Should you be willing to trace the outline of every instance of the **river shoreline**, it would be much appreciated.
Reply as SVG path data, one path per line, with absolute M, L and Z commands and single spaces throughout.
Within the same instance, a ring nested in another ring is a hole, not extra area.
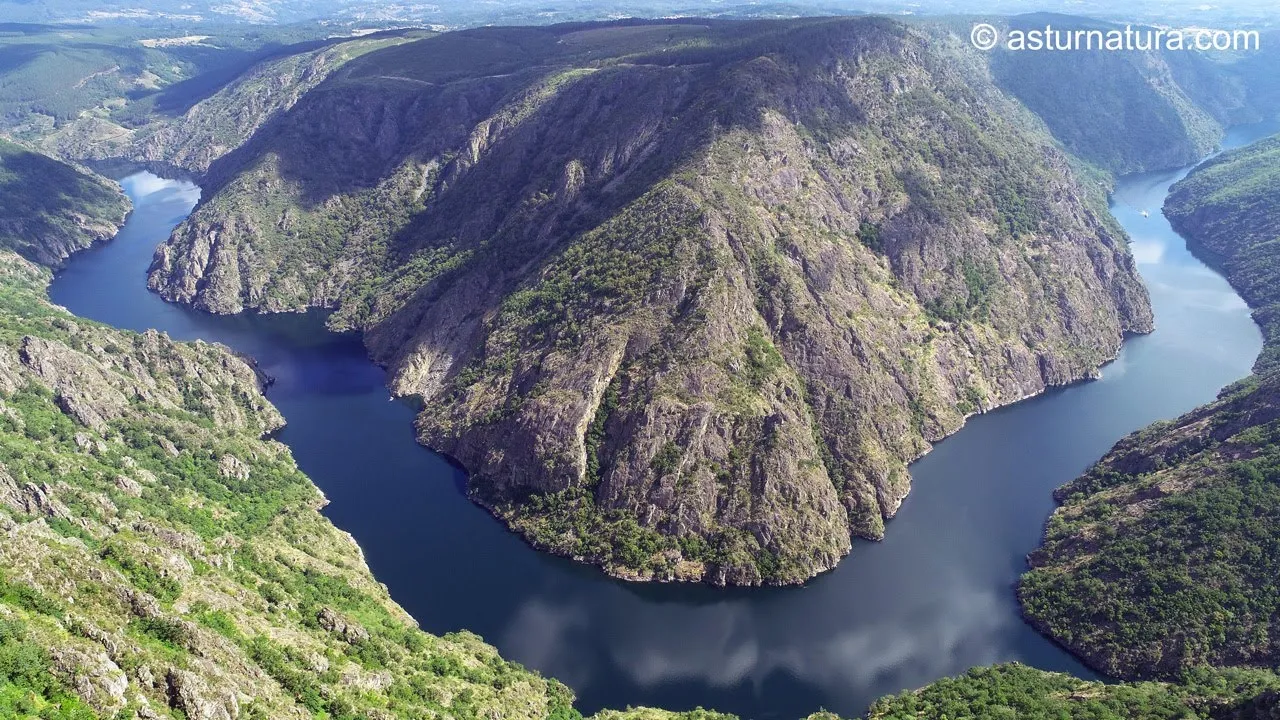
M 1262 339 L 1246 308 L 1222 278 L 1190 254 L 1162 217 L 1139 216 L 1172 182 L 1177 172 L 1121 180 L 1112 211 L 1133 237 L 1135 256 L 1154 299 L 1158 328 L 1153 334 L 1128 337 L 1095 381 L 1071 383 L 975 417 L 910 467 L 916 482 L 883 541 L 857 541 L 851 555 L 801 588 L 713 589 L 699 586 L 638 584 L 612 580 L 597 570 L 537 552 L 464 497 L 462 471 L 415 443 L 411 403 L 387 402 L 386 373 L 368 360 L 358 337 L 330 335 L 319 313 L 283 316 L 212 316 L 165 303 L 144 286 L 152 250 L 199 200 L 199 187 L 138 172 L 122 180 L 136 207 L 117 240 L 76 255 L 50 288 L 52 298 L 78 314 L 132 330 L 158 327 L 178 339 L 216 340 L 254 358 L 274 382 L 269 396 L 289 422 L 278 436 L 330 500 L 325 515 L 356 539 L 379 581 L 430 633 L 473 630 L 498 647 L 504 656 L 564 681 L 577 691 L 582 711 L 639 704 L 685 710 L 699 705 L 756 718 L 797 718 L 821 707 L 856 717 L 876 698 L 991 662 L 1012 661 L 1093 677 L 1092 672 L 1025 623 L 1012 589 L 1053 508 L 1052 490 L 1080 473 L 1124 435 L 1158 419 L 1174 417 L 1214 397 L 1219 387 L 1246 374 Z

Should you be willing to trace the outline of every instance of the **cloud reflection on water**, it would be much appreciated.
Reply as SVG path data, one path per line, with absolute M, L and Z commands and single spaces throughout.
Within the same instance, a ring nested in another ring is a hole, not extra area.
M 992 663 L 1013 653 L 1007 630 L 1022 623 L 1009 609 L 1010 599 L 997 588 L 974 583 L 957 572 L 947 572 L 928 591 L 902 596 L 893 614 L 859 613 L 849 593 L 793 590 L 793 601 L 771 612 L 748 600 L 679 607 L 649 605 L 633 595 L 624 606 L 559 605 L 543 595 L 525 600 L 508 625 L 503 645 L 514 654 L 566 681 L 581 692 L 590 689 L 597 664 L 605 662 L 636 686 L 647 689 L 673 683 L 692 683 L 724 689 L 747 687 L 759 692 L 767 679 L 780 673 L 828 694 L 827 702 L 849 705 L 877 687 L 906 688 L 950 672 L 956 667 Z
M 201 190 L 198 186 L 189 181 L 172 180 L 159 177 L 149 172 L 140 172 L 129 176 L 120 181 L 127 193 L 135 198 L 135 204 L 139 204 L 140 200 L 161 192 L 172 194 L 176 198 L 188 200 L 192 203 L 199 199 Z
M 1140 265 L 1152 265 L 1159 264 L 1163 259 L 1165 255 L 1165 244 L 1159 241 L 1134 239 L 1130 244 L 1130 250 L 1136 261 Z

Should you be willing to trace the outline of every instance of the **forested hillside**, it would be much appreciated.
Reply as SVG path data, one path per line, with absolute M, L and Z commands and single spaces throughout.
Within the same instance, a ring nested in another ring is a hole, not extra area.
M 1164 210 L 1177 230 L 1188 237 L 1192 248 L 1220 267 L 1252 308 L 1267 337 L 1267 345 L 1257 365 L 1258 372 L 1267 373 L 1280 366 L 1280 205 L 1280 135 L 1238 150 L 1222 154 L 1206 162 L 1173 188 Z
M 59 265 L 74 252 L 111 238 L 123 221 L 130 205 L 119 187 L 103 178 L 0 138 L 0 244 L 0 248 L 13 250 L 30 259 L 51 266 Z
M 1121 677 L 1174 677 L 1188 668 L 1207 665 L 1276 668 L 1280 660 L 1280 476 L 1280 376 L 1276 372 L 1276 303 L 1280 301 L 1273 252 L 1280 235 L 1277 208 L 1277 141 L 1273 138 L 1207 161 L 1174 186 L 1164 210 L 1192 247 L 1219 265 L 1252 307 L 1267 339 L 1253 376 L 1225 389 L 1218 401 L 1171 422 L 1156 424 L 1123 440 L 1088 474 L 1057 491 L 1062 506 L 1049 522 L 1045 545 L 1031 556 L 1032 569 L 1019 590 L 1027 616 L 1041 629 L 1103 671 Z
M 48 134 L 83 119 L 101 119 L 132 128 L 152 118 L 179 114 L 257 63 L 281 53 L 292 54 L 323 45 L 326 33 L 321 27 L 252 27 L 209 24 L 132 27 L 109 24 L 42 25 L 7 22 L 0 26 L 0 129 L 35 143 Z
M 1191 718 L 1219 720 L 1272 720 L 1280 709 L 1280 678 L 1265 671 L 1201 670 L 1187 673 L 1179 683 L 1144 682 L 1138 683 L 1101 683 L 1013 664 L 976 668 L 959 677 L 944 679 L 918 690 L 878 700 L 869 711 L 867 720 L 952 720 L 960 718 L 1004 718 L 1021 720 L 1070 718 L 1074 720 L 1187 720 Z
M 1267 34 L 1258 40 L 1259 50 L 1230 54 L 1168 49 L 1109 51 L 1082 49 L 1045 52 L 998 50 L 991 55 L 991 68 L 997 84 L 1038 114 L 1059 141 L 1073 154 L 1111 173 L 1119 174 L 1177 168 L 1194 163 L 1216 148 L 1226 126 L 1272 118 L 1280 108 L 1280 97 L 1272 69 L 1280 59 L 1280 50 L 1265 41 L 1276 39 Z M 1048 26 L 1063 34 L 1079 30 L 1121 30 L 1125 25 L 1062 15 L 1039 13 L 1009 18 L 1006 30 L 1041 31 Z

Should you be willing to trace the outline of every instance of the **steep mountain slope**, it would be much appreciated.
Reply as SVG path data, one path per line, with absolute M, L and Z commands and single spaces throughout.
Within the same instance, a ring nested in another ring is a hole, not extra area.
M 1066 159 L 1026 114 L 996 90 L 957 38 L 929 36 L 883 19 L 721 25 L 667 24 L 484 30 L 451 34 L 366 55 L 311 92 L 277 123 L 210 168 L 213 194 L 157 253 L 150 284 L 166 297 L 216 312 L 334 307 L 333 325 L 363 329 L 373 356 L 393 369 L 395 391 L 423 397 L 420 439 L 468 467 L 472 495 L 540 547 L 600 564 L 617 575 L 741 584 L 798 582 L 834 565 L 855 535 L 878 538 L 909 488 L 906 464 L 976 413 L 1089 375 L 1118 348 L 1122 333 L 1150 328 L 1150 308 L 1123 241 L 1096 196 L 1080 188 Z
M 74 252 L 114 236 L 130 206 L 117 186 L 103 178 L 0 138 L 0 243 L 0 248 L 13 250 L 32 260 L 52 266 L 58 266 Z
M 1196 162 L 1217 146 L 1226 125 L 1274 117 L 1277 95 L 1271 82 L 1260 82 L 1272 74 L 1276 52 L 1260 42 L 1261 50 L 1231 54 L 1166 49 L 1111 51 L 1091 49 L 1039 52 L 1000 49 L 992 55 L 992 70 L 997 83 L 1038 114 L 1069 151 L 1102 168 L 1117 174 L 1181 167 Z M 1125 26 L 1076 17 L 1050 14 L 1030 14 L 1009 19 L 1007 29 L 1040 30 L 1050 26 L 1058 32 L 1121 29 Z
M 1019 589 L 1025 612 L 1034 624 L 1101 670 L 1120 677 L 1172 676 L 1196 664 L 1280 667 L 1280 407 L 1280 375 L 1276 371 L 1280 285 L 1275 280 L 1275 248 L 1280 240 L 1278 141 L 1275 137 L 1207 161 L 1172 188 L 1164 211 L 1191 246 L 1220 264 L 1231 282 L 1255 310 L 1267 340 L 1253 376 L 1224 390 L 1218 401 L 1174 421 L 1154 425 L 1123 440 L 1086 475 L 1055 493 L 1062 506 L 1050 521 L 1044 546 L 1031 555 L 1032 568 Z

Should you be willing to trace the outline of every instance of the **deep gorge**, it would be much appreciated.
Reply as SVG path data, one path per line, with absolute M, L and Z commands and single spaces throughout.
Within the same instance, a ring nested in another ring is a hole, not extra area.
M 211 316 L 167 303 L 145 290 L 144 275 L 153 249 L 192 208 L 200 190 L 143 173 L 123 180 L 136 208 L 117 240 L 76 256 L 50 289 L 52 300 L 86 317 L 129 329 L 163 329 L 178 339 L 217 340 L 255 358 L 275 382 L 268 394 L 289 422 L 280 437 L 332 502 L 326 514 L 360 543 L 376 575 L 430 633 L 469 628 L 497 646 L 506 657 L 563 680 L 578 691 L 582 711 L 633 704 L 683 709 L 699 705 L 753 717 L 796 717 L 822 707 L 855 717 L 875 698 L 983 664 L 1009 660 L 1086 675 L 1079 663 L 1022 623 L 1012 589 L 1053 505 L 1050 491 L 1078 475 L 1120 437 L 1155 420 L 1172 417 L 1214 397 L 1220 387 L 1246 374 L 1262 342 L 1243 302 L 1218 275 L 1191 256 L 1157 210 L 1178 172 L 1128 177 L 1118 187 L 1111 210 L 1133 238 L 1133 250 L 1155 306 L 1156 333 L 1130 339 L 1099 380 L 1075 385 L 978 417 L 911 467 L 916 487 L 880 543 L 857 542 L 849 559 L 801 588 L 754 590 L 627 584 L 531 549 L 465 498 L 461 472 L 413 442 L 413 407 L 388 399 L 383 372 L 367 360 L 359 338 L 328 334 L 319 315 Z M 1240 129 L 1229 140 L 1240 143 L 1250 131 Z

